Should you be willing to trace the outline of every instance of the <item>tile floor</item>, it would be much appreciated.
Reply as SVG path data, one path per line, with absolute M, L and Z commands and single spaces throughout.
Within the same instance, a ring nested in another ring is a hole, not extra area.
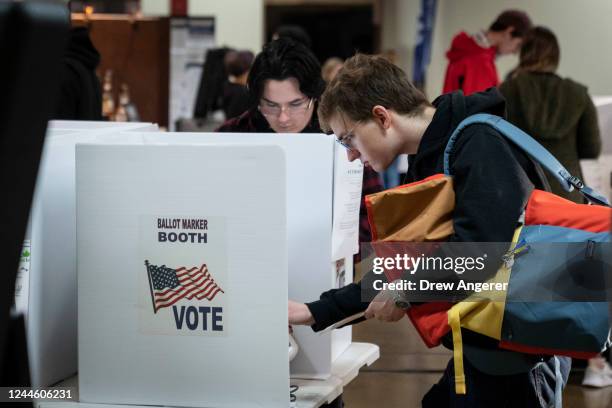
M 370 321 L 354 326 L 353 333 L 354 341 L 370 342 L 378 344 L 381 349 L 381 358 L 370 367 L 363 368 L 358 377 L 345 388 L 344 399 L 347 408 L 367 408 L 371 407 L 398 408 L 407 408 L 420 407 L 421 398 L 439 378 L 451 355 L 449 351 L 443 348 L 428 349 L 424 346 L 408 320 L 404 319 L 396 323 L 384 323 L 376 321 Z M 570 378 L 570 383 L 564 392 L 564 408 L 612 408 L 612 387 L 601 389 L 590 389 L 579 386 L 582 373 L 577 369 Z

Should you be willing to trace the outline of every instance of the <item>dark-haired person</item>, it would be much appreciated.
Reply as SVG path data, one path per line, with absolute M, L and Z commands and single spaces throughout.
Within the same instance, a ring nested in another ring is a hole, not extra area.
M 326 85 L 321 77 L 319 62 L 309 49 L 303 45 L 288 39 L 280 39 L 268 43 L 256 57 L 251 67 L 247 80 L 247 86 L 249 90 L 249 108 L 238 117 L 228 120 L 216 130 L 220 132 L 266 132 L 289 133 L 321 133 L 316 114 L 316 105 Z
M 248 94 L 248 90 L 246 85 L 249 71 L 254 59 L 253 53 L 249 51 L 232 51 L 227 52 L 224 58 L 225 68 L 228 78 L 224 86 L 222 108 L 227 119 L 238 116 L 247 110 L 249 106 Z
M 521 49 L 519 64 L 512 77 L 501 85 L 499 89 L 506 99 L 508 119 L 531 135 L 552 153 L 570 173 L 583 179 L 579 160 L 597 158 L 601 149 L 601 140 L 598 125 L 596 109 L 587 91 L 586 87 L 568 78 L 563 78 L 556 74 L 560 59 L 560 49 L 556 37 L 552 31 L 544 27 L 535 27 L 527 35 Z M 562 189 L 559 184 L 551 180 L 552 191 L 556 194 L 579 203 L 584 203 L 581 195 L 575 191 L 570 193 Z M 609 382 L 612 386 L 612 375 Z
M 401 154 L 410 154 L 409 167 L 405 182 L 413 182 L 443 172 L 444 151 L 450 136 L 461 121 L 472 114 L 487 113 L 504 116 L 505 101 L 496 88 L 468 96 L 458 92 L 442 95 L 431 104 L 398 67 L 378 56 L 358 55 L 349 59 L 321 97 L 318 113 L 323 129 L 333 132 L 346 148 L 349 159 L 368 163 L 377 171 L 382 172 Z M 548 186 L 537 166 L 520 150 L 490 126 L 475 124 L 466 128 L 456 142 L 450 162 L 455 198 L 453 217 L 453 232 L 448 242 L 511 242 L 521 214 L 534 187 L 542 189 Z M 567 377 L 571 360 L 563 357 L 542 357 L 497 349 L 497 343 L 465 335 L 463 339 L 465 382 L 468 394 L 455 394 L 454 368 L 452 359 L 441 379 L 423 398 L 422 406 L 426 408 L 454 407 L 479 408 L 502 407 L 545 407 L 560 406 L 562 389 Z M 289 301 L 289 324 L 307 324 L 317 331 L 358 312 L 365 311 L 365 317 L 391 322 L 400 320 L 409 306 L 401 293 L 380 292 L 370 304 L 361 300 L 361 282 L 324 292 L 319 300 L 306 304 Z M 452 346 L 452 340 L 447 335 L 442 344 Z
M 520 48 L 523 37 L 531 26 L 531 21 L 526 13 L 516 10 L 506 10 L 499 15 L 486 31 L 482 30 L 473 35 L 461 32 L 453 38 L 451 46 L 446 55 L 449 61 L 444 82 L 443 93 L 461 90 L 467 95 L 484 90 L 493 86 L 497 86 L 499 82 L 495 61 L 496 56 L 517 53 Z
M 249 109 L 241 115 L 224 123 L 216 131 L 223 132 L 294 133 L 322 133 L 316 113 L 318 101 L 325 87 L 321 74 L 320 63 L 311 51 L 303 45 L 286 38 L 269 42 L 256 57 L 249 73 L 247 82 L 249 91 Z M 360 242 L 369 242 L 371 237 L 364 197 L 382 190 L 381 178 L 371 167 L 365 166 L 364 173 L 360 214 L 360 227 L 359 232 Z

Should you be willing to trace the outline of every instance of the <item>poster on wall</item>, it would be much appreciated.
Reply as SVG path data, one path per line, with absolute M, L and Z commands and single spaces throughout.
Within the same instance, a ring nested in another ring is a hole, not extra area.
M 194 106 L 204 62 L 206 51 L 215 46 L 214 29 L 214 18 L 172 18 L 171 22 L 170 43 L 170 83 L 169 126 L 171 131 L 175 130 L 176 121 L 181 118 L 192 118 Z
M 148 334 L 190 335 L 226 335 L 227 329 L 224 315 L 227 310 L 226 293 L 227 287 L 226 236 L 225 221 L 224 217 L 209 217 L 205 215 L 166 215 L 140 216 L 140 236 L 142 268 L 139 278 L 140 284 L 140 332 Z

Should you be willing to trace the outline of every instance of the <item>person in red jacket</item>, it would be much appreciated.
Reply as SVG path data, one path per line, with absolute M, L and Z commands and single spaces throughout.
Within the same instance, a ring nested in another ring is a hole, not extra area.
M 504 55 L 518 53 L 524 36 L 531 27 L 531 21 L 526 13 L 516 10 L 506 10 L 500 14 L 487 31 L 480 31 L 472 36 L 462 31 L 454 37 L 450 48 L 446 54 L 449 61 L 444 82 L 443 93 L 461 90 L 467 95 L 485 90 L 490 87 L 499 85 L 499 81 L 495 64 L 496 55 Z

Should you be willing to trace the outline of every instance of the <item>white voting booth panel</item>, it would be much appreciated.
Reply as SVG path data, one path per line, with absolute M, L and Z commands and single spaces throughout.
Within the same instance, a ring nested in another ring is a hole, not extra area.
M 54 131 L 57 130 L 70 130 L 91 131 L 102 130 L 106 131 L 111 130 L 116 131 L 159 131 L 157 124 L 142 122 L 121 122 L 99 121 L 82 121 L 60 120 L 53 120 L 48 122 L 48 130 Z
M 231 407 L 286 407 L 288 403 L 287 268 L 285 154 L 278 146 L 218 145 L 145 146 L 79 145 L 76 153 L 79 337 L 79 393 L 81 402 L 184 406 Z
M 143 134 L 143 142 L 148 143 L 257 143 L 270 143 L 283 147 L 287 160 L 287 213 L 289 272 L 289 299 L 306 302 L 318 299 L 321 293 L 331 288 L 352 283 L 352 255 L 357 252 L 359 206 L 364 166 L 358 161 L 349 164 L 344 148 L 335 143 L 332 136 L 321 134 L 258 134 L 208 133 L 168 133 L 164 134 Z M 351 326 L 325 334 L 314 333 L 309 327 L 294 327 L 294 336 L 301 349 L 291 363 L 291 376 L 302 378 L 328 378 L 331 374 L 331 362 L 351 344 Z M 335 267 L 337 259 L 345 259 L 343 279 L 339 279 Z M 353 208 L 344 209 L 341 203 L 348 201 L 348 197 L 358 200 L 347 205 Z M 339 213 L 337 225 L 332 225 L 333 209 Z M 252 179 L 251 174 L 244 174 L 243 183 L 249 183 Z M 332 228 L 335 232 L 332 240 Z
M 127 141 L 138 135 L 127 132 L 123 134 L 117 132 L 129 130 L 152 131 L 157 129 L 156 125 L 141 123 L 120 124 L 105 122 L 86 122 L 52 121 L 46 136 L 31 212 L 29 226 L 24 247 L 30 253 L 26 263 L 20 266 L 19 279 L 22 290 L 16 298 L 17 309 L 26 315 L 30 368 L 33 387 L 48 386 L 77 372 L 77 304 L 76 259 L 75 168 L 75 144 L 79 142 L 110 142 Z

